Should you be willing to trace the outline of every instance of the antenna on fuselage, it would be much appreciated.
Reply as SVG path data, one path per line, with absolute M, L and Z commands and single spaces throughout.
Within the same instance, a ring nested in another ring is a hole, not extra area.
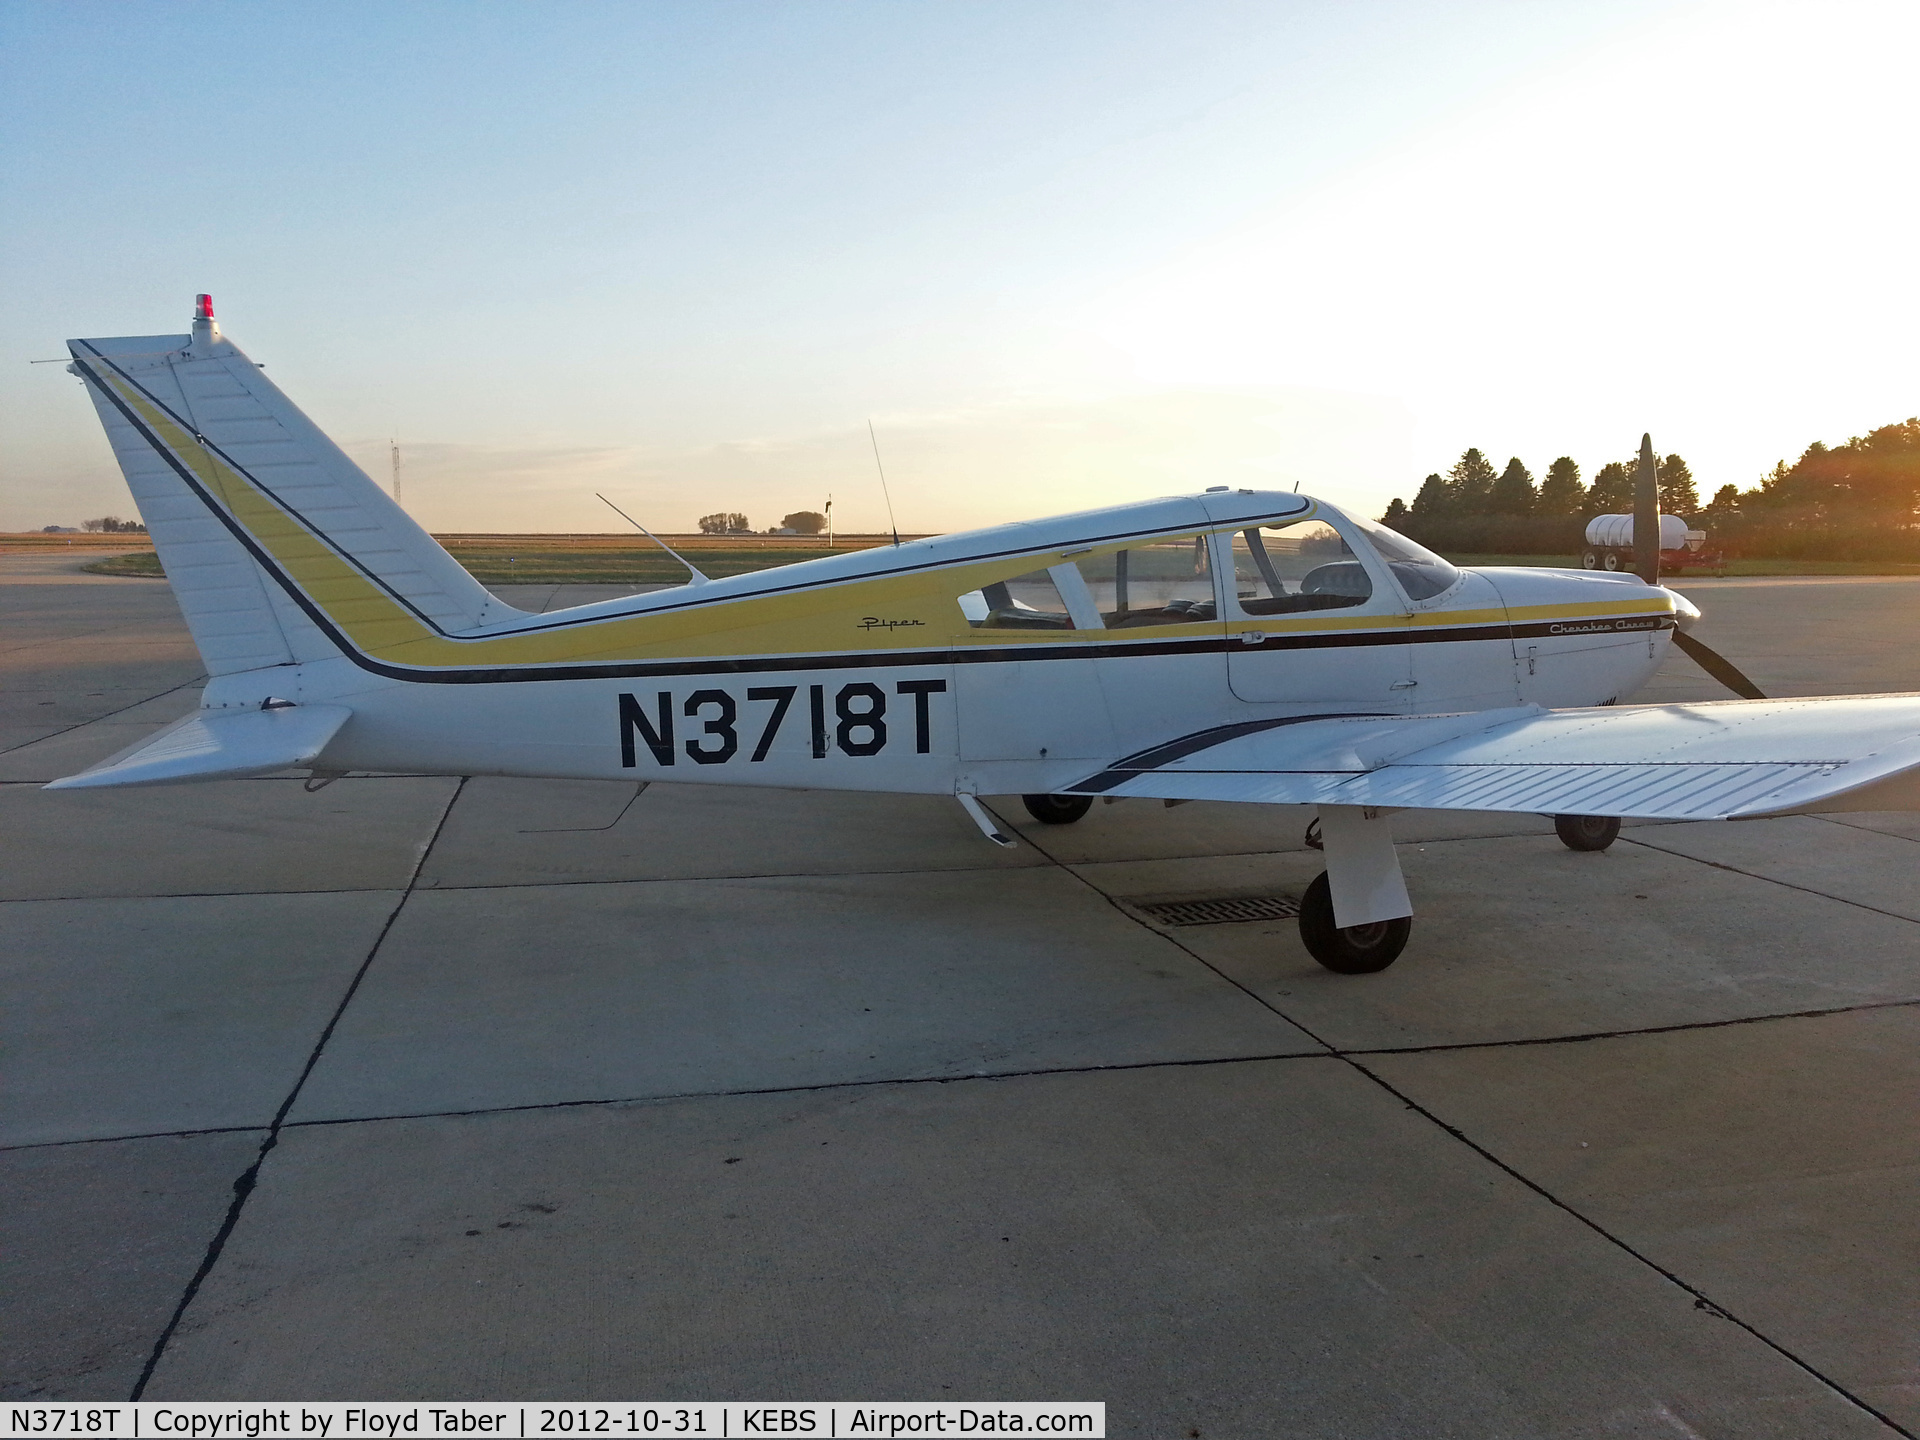
M 693 577 L 688 583 L 694 585 L 707 583 L 709 579 L 690 562 L 632 517 L 628 515 L 604 495 L 594 492 L 596 496 L 623 518 L 633 525 L 687 569 Z
M 872 446 L 888 511 L 894 546 L 898 547 L 901 543 L 882 464 L 872 421 L 869 417 L 868 424 Z

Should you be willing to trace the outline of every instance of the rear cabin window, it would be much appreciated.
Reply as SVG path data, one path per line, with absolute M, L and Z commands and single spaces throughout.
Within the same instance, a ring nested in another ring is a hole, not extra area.
M 971 627 L 978 629 L 1045 630 L 1071 630 L 1074 623 L 1056 584 L 1045 568 L 993 583 L 959 597 L 959 605 Z
M 1348 608 L 1366 603 L 1374 591 L 1366 569 L 1334 528 L 1323 521 L 1312 520 L 1246 530 L 1233 537 L 1234 585 L 1240 610 L 1251 617 Z
M 1210 621 L 1216 619 L 1216 605 L 1206 537 L 1192 536 L 1146 543 L 1109 554 L 1080 559 L 1077 563 L 1108 630 Z

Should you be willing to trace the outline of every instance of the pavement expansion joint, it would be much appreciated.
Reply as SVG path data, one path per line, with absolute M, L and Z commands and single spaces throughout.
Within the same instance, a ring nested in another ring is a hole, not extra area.
M 1836 814 L 1821 814 L 1806 817 L 1854 831 L 1880 835 L 1910 843 L 1920 844 L 1920 837 L 1900 834 L 1856 823 Z
M 1303 1024 L 1289 1016 L 1270 1000 L 1213 964 L 1181 941 L 1179 937 L 1152 923 L 1136 909 L 1106 891 L 1072 865 L 1064 862 L 1028 835 L 1028 843 L 1054 866 L 1100 896 L 1108 906 L 1139 928 L 1173 945 L 1204 968 L 1323 1047 L 1326 1053 L 1334 1053 L 1333 1047 Z M 1004 825 L 1007 817 L 997 816 Z
M 355 887 L 333 887 L 308 890 L 253 890 L 169 891 L 164 893 L 88 894 L 22 897 L 0 900 L 0 905 L 19 906 L 54 903 L 126 900 L 218 899 L 242 896 L 333 895 L 367 894 L 393 891 L 393 884 Z
M 107 1136 L 92 1136 L 66 1140 L 40 1141 L 0 1146 L 0 1154 L 125 1143 L 161 1139 L 187 1139 L 224 1134 L 264 1133 L 266 1127 L 259 1125 L 237 1125 L 131 1133 Z
M 828 879 L 905 875 L 964 875 L 1007 872 L 1009 867 L 1002 863 L 960 867 L 783 871 L 735 874 L 566 879 L 552 878 L 523 881 L 504 881 L 479 884 L 431 884 L 421 887 L 424 892 L 435 894 L 505 890 L 630 885 L 702 884 L 740 881 Z M 1045 867 L 1026 867 L 1037 871 Z
M 126 705 L 16 745 L 0 748 L 0 755 L 7 754 L 109 719 L 117 715 L 190 687 L 203 684 L 210 678 L 203 673 L 197 677 L 131 702 Z
M 601 1107 L 670 1105 L 689 1101 L 823 1093 L 867 1089 L 975 1084 L 1044 1077 L 1102 1074 L 1275 1062 L 1322 1061 L 1337 1057 L 1331 1052 L 1297 1051 L 1252 1055 L 1219 1056 L 1005 1070 L 987 1070 L 953 1074 L 867 1078 L 855 1080 L 622 1097 L 595 1097 L 512 1105 L 288 1121 L 282 1129 L 307 1129 L 428 1119 L 452 1119 Z
M 260 1171 L 286 1123 L 287 1117 L 413 892 L 426 863 L 467 783 L 463 777 L 450 795 L 429 839 L 421 850 L 406 887 L 390 911 L 314 1045 L 302 1069 L 276 1111 L 252 1164 L 232 1183 L 233 1198 L 200 1263 L 153 1346 L 128 1399 L 140 1400 L 170 1342 L 206 1279 L 216 1267 L 258 1181 Z
M 1341 1056 L 1343 1062 L 1492 1165 L 1623 1252 L 1693 1297 L 1695 1308 L 1737 1326 L 1842 1399 L 1909 1440 L 1920 1440 L 1914 1433 L 1748 1321 L 1711 1299 L 1701 1290 L 1530 1177 L 1396 1087 L 1352 1056 Z
M 1452 1042 L 1424 1045 L 1340 1049 L 1332 1052 L 1342 1057 L 1420 1054 L 1577 1044 L 1592 1041 L 1709 1030 L 1888 1009 L 1920 1007 L 1920 998 L 1861 1002 L 1853 1004 L 1666 1025 L 1497 1040 Z
M 1550 1036 L 1395 1047 L 1335 1048 L 1291 1020 L 1325 1050 L 982 1071 L 944 1075 L 892 1076 L 791 1085 L 686 1091 L 655 1095 L 599 1096 L 521 1104 L 340 1116 L 306 1120 L 281 1119 L 276 1130 L 311 1129 L 432 1119 L 453 1119 L 602 1107 L 665 1105 L 689 1101 L 816 1093 L 877 1088 L 964 1084 L 1069 1075 L 1084 1075 L 1305 1060 L 1359 1060 L 1376 1057 L 1570 1045 L 1586 1042 L 1698 1031 L 1889 1009 L 1920 1007 L 1920 999 L 1873 1002 L 1721 1020 Z M 0 1153 L 258 1131 L 269 1127 L 242 1125 L 128 1134 L 0 1146 Z
M 1158 934 L 1237 987 L 1326 1049 L 1326 1057 L 1350 1067 L 1459 1143 L 1623 1252 L 1693 1297 L 1695 1307 L 1738 1326 L 1840 1398 L 1911 1440 L 1920 1440 L 1879 1409 L 1835 1381 L 1793 1351 L 1716 1302 L 1699 1289 L 1630 1244 L 1562 1198 L 1494 1154 L 1491 1150 L 1393 1086 L 1364 1063 L 1365 1052 L 1341 1051 L 1277 1005 L 1226 975 L 1180 942 L 1179 936 L 1155 929 Z M 1146 920 L 1083 876 L 1075 876 L 1141 927 L 1151 929 Z M 1498 1047 L 1514 1043 L 1563 1043 L 1604 1037 L 1595 1035 L 1570 1037 L 1560 1041 L 1520 1042 L 1483 1042 L 1441 1047 L 1420 1047 L 1436 1049 L 1474 1049 Z M 1750 1020 L 1654 1028 L 1651 1034 L 1677 1029 L 1714 1028 L 1731 1023 L 1754 1023 Z M 1883 1008 L 1887 1005 L 1909 1005 L 1920 1002 L 1904 1001 L 1842 1008 L 1851 1009 Z M 1034 847 L 1063 869 L 1074 872 L 1036 843 Z M 1647 848 L 1672 853 L 1650 844 Z
M 1907 923 L 1920 923 L 1911 916 L 1880 908 L 1861 901 L 1721 862 L 1702 858 L 1642 840 L 1630 839 L 1623 835 L 1621 840 L 1676 858 L 1689 861 L 1725 872 L 1762 881 L 1773 885 L 1830 900 L 1872 913 Z

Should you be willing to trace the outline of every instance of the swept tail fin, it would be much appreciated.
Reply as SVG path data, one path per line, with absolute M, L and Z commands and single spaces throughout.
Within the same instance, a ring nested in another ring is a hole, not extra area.
M 493 597 L 308 419 L 217 327 L 208 296 L 201 296 L 191 334 L 71 340 L 72 369 L 86 384 L 209 672 L 218 675 L 336 656 L 341 617 L 354 616 L 374 630 L 402 614 L 410 625 L 452 636 L 520 613 Z

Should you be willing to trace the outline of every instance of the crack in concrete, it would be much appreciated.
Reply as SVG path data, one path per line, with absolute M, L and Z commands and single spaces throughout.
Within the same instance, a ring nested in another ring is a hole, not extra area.
M 209 677 L 204 673 L 189 680 L 147 696 L 116 709 L 35 738 L 17 745 L 0 748 L 0 756 L 6 755 L 109 719 L 114 716 L 187 688 L 205 683 Z M 9 782 L 33 784 L 40 782 Z
M 1666 1268 L 1402 1092 L 1363 1063 L 1368 1057 L 1569 1044 L 1919 1006 L 1920 999 L 1880 1001 L 1718 1020 L 1543 1037 L 1396 1047 L 1339 1048 L 1172 936 L 1145 923 L 1079 869 L 1099 861 L 1065 862 L 1024 831 L 1023 837 L 1048 864 L 1092 891 L 1120 914 L 1177 949 L 1297 1031 L 1321 1050 L 1105 1065 L 1047 1067 L 942 1076 L 900 1077 L 649 1096 L 595 1098 L 464 1110 L 416 1112 L 292 1122 L 287 1117 L 408 900 L 422 889 L 420 879 L 466 785 L 463 776 L 449 799 L 402 892 L 272 1120 L 252 1163 L 233 1183 L 233 1199 L 200 1264 L 156 1341 L 129 1399 L 140 1399 L 199 1291 L 217 1265 L 282 1130 L 420 1119 L 455 1118 L 600 1106 L 673 1103 L 681 1101 L 908 1085 L 947 1084 L 1168 1068 L 1306 1060 L 1342 1062 L 1477 1155 L 1695 1299 L 1695 1306 L 1737 1325 L 1835 1394 L 1911 1440 L 1913 1433 L 1747 1321 L 1730 1312 L 1677 1273 Z M 1856 901 L 1623 836 L 1647 849 L 1913 923 L 1913 919 Z M 0 1152 L 155 1138 L 179 1138 L 259 1130 L 258 1126 L 228 1126 L 0 1147 Z M 636 882 L 583 880 L 426 888 L 459 891 Z M 798 878 L 786 873 L 692 878 L 699 881 Z M 853 871 L 800 878 L 919 873 L 914 871 Z M 988 865 L 954 873 L 976 873 L 1004 868 Z M 1230 859 L 1236 855 L 1202 855 L 1190 859 Z
M 666 1104 L 700 1100 L 811 1093 L 876 1087 L 962 1084 L 1027 1078 L 1286 1061 L 1346 1059 L 1566 1045 L 1598 1040 L 1623 1039 L 1920 1006 L 1920 999 L 1868 1002 L 1855 1005 L 1643 1028 L 1487 1041 L 1469 1041 L 1420 1046 L 1336 1048 L 1319 1039 L 1292 1020 L 1288 1021 L 1327 1049 L 1317 1050 L 982 1071 L 944 1075 L 900 1076 L 646 1095 L 602 1096 L 473 1108 L 357 1115 L 284 1122 L 282 1130 L 524 1113 L 604 1106 Z M 263 1130 L 258 1124 L 161 1131 L 0 1145 L 0 1153 L 118 1143 L 159 1138 L 188 1138 Z
M 1819 814 L 1806 817 L 1861 833 L 1875 834 L 1907 843 L 1920 843 L 1920 837 L 1902 835 L 1895 832 L 1881 830 L 1841 818 L 1836 814 Z
M 1682 851 L 1631 838 L 1623 834 L 1621 840 L 1671 857 L 1690 861 L 1709 867 L 1855 907 L 1863 910 L 1907 923 L 1920 923 L 1914 916 L 1901 914 L 1853 899 L 1744 869 L 1727 863 L 1705 859 Z
M 1495 1167 L 1609 1243 L 1693 1297 L 1695 1308 L 1735 1325 L 1845 1401 L 1877 1419 L 1897 1435 L 1916 1440 L 1914 1433 L 1750 1322 L 1708 1297 L 1705 1292 L 1558 1196 L 1431 1111 L 1406 1095 L 1355 1058 L 1342 1057 L 1350 1066 L 1399 1101 Z
M 1920 1440 L 1889 1416 L 1744 1319 L 1708 1297 L 1702 1290 L 1639 1250 L 1475 1140 L 1399 1090 L 1362 1062 L 1368 1054 L 1405 1053 L 1390 1051 L 1341 1051 L 1269 1000 L 1224 973 L 1174 937 L 1147 924 L 1143 918 L 1130 914 L 1134 923 L 1170 942 L 1214 973 L 1227 980 L 1304 1035 L 1327 1047 L 1327 1058 L 1345 1064 L 1462 1145 L 1630 1257 L 1650 1269 L 1692 1297 L 1696 1307 L 1736 1325 L 1837 1396 L 1875 1418 L 1907 1440 Z M 1128 914 L 1122 904 L 1083 876 L 1075 875 L 1122 913 Z M 1475 1049 L 1506 1045 L 1515 1042 L 1483 1042 L 1476 1044 L 1443 1048 Z M 1715 1028 L 1735 1022 L 1710 1022 L 1699 1026 L 1663 1027 L 1655 1034 L 1670 1028 Z M 1023 837 L 1051 861 L 1053 857 L 1028 834 Z M 1648 845 L 1649 849 L 1672 854 L 1661 847 Z M 1603 1038 L 1599 1036 L 1579 1036 L 1572 1039 Z M 1063 862 L 1053 861 L 1074 874 Z M 1910 1004 L 1915 1002 L 1889 1002 L 1893 1004 Z
M 233 1198 L 196 1271 L 158 1337 L 128 1399 L 139 1401 L 199 1290 L 218 1263 L 247 1203 L 256 1187 L 263 1164 L 276 1145 L 290 1111 L 411 895 L 419 876 L 466 784 L 464 776 L 450 797 L 415 866 L 407 886 L 395 904 L 316 1041 L 303 1068 L 277 1110 L 252 1164 L 232 1183 Z

